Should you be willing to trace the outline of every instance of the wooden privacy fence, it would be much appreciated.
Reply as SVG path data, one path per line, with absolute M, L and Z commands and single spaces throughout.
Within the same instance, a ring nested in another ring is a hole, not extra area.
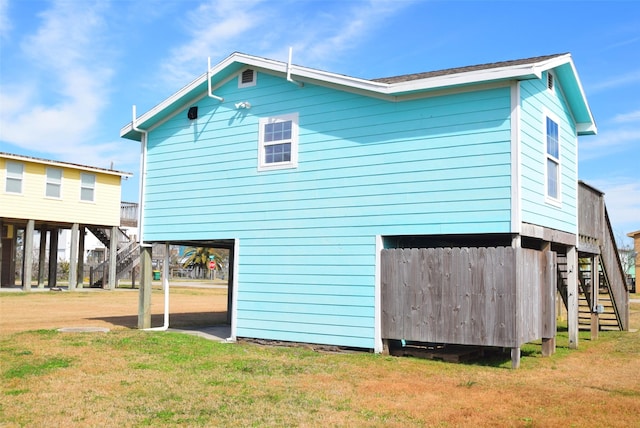
M 556 330 L 555 301 L 556 279 L 556 264 L 555 253 L 519 248 L 503 247 L 491 248 L 470 248 L 388 249 L 382 250 L 382 338 L 389 339 L 434 343 L 508 347 L 515 348 L 524 343 L 542 338 L 554 338 Z

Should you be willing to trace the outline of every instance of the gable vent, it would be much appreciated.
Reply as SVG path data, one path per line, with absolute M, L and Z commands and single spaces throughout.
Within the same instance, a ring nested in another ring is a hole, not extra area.
M 553 90 L 554 84 L 554 78 L 552 73 L 548 72 L 547 73 L 547 85 L 548 89 Z
M 254 86 L 256 83 L 256 74 L 255 70 L 251 69 L 245 69 L 239 76 L 238 86 L 241 87 Z
M 253 70 L 249 69 L 248 69 L 243 72 L 241 77 L 243 85 L 244 84 L 253 82 L 254 72 Z

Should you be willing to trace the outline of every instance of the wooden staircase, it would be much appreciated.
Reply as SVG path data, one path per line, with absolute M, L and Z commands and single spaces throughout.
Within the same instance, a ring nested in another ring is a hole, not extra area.
M 629 303 L 628 286 L 622 268 L 616 244 L 604 199 L 604 194 L 580 180 L 578 193 L 579 233 L 579 242 L 578 246 L 579 266 L 578 278 L 579 282 L 579 329 L 590 329 L 592 313 L 597 310 L 599 314 L 599 322 L 600 330 L 629 330 Z M 593 279 L 598 279 L 597 301 L 593 301 L 591 296 Z M 561 294 L 561 266 L 558 262 L 558 286 Z M 566 306 L 566 288 L 563 297 Z M 566 273 L 566 258 L 564 268 Z M 598 274 L 597 278 L 591 277 Z
M 131 239 L 119 228 L 121 236 L 118 237 L 118 248 L 116 256 L 116 279 L 121 279 L 139 264 L 140 256 L 139 244 Z M 109 273 L 109 260 L 106 260 L 92 269 L 92 273 L 90 281 L 90 287 L 95 288 L 103 288 L 108 279 Z M 109 249 L 111 242 L 110 230 L 93 226 L 86 227 Z
M 591 276 L 592 268 L 590 258 L 581 258 L 579 264 L 579 293 L 578 304 L 579 310 L 578 325 L 580 330 L 591 330 L 591 316 L 593 312 L 599 311 L 599 330 L 606 331 L 616 331 L 623 330 L 610 290 L 600 265 L 597 270 L 599 277 L 599 289 L 597 302 L 594 302 L 591 293 L 591 289 L 592 280 Z

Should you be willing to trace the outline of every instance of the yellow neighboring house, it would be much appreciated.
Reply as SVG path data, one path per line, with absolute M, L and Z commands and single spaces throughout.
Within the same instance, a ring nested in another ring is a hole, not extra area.
M 49 266 L 48 285 L 54 287 L 56 282 L 58 230 L 71 229 L 71 253 L 69 275 L 69 289 L 82 285 L 82 271 L 84 243 L 85 229 L 89 230 L 97 236 L 103 234 L 104 241 L 109 242 L 109 236 L 116 236 L 121 220 L 121 180 L 130 177 L 130 173 L 0 152 L 0 225 L 2 232 L 0 256 L 0 286 L 14 286 L 16 279 L 16 255 L 18 230 L 24 230 L 22 286 L 26 291 L 31 288 L 34 230 L 40 231 L 40 249 L 37 280 L 39 286 L 43 286 L 46 251 L 46 235 L 49 234 Z M 118 240 L 112 239 L 109 246 L 110 255 L 115 255 Z

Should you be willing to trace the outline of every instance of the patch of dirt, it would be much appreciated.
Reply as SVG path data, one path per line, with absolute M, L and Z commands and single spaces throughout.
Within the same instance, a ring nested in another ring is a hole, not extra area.
M 16 292 L 1 292 L 0 297 L 0 333 L 5 334 L 28 330 L 55 329 L 66 327 L 102 327 L 112 329 L 120 329 L 137 328 L 139 293 L 137 289 L 119 289 L 111 291 L 99 289 L 90 289 L 79 291 L 41 291 L 28 293 Z M 170 289 L 170 326 L 177 328 L 196 326 L 208 326 L 224 323 L 226 319 L 227 299 L 227 289 L 211 288 L 193 288 L 177 287 Z M 164 298 L 162 290 L 154 289 L 151 298 L 152 327 L 163 324 Z

